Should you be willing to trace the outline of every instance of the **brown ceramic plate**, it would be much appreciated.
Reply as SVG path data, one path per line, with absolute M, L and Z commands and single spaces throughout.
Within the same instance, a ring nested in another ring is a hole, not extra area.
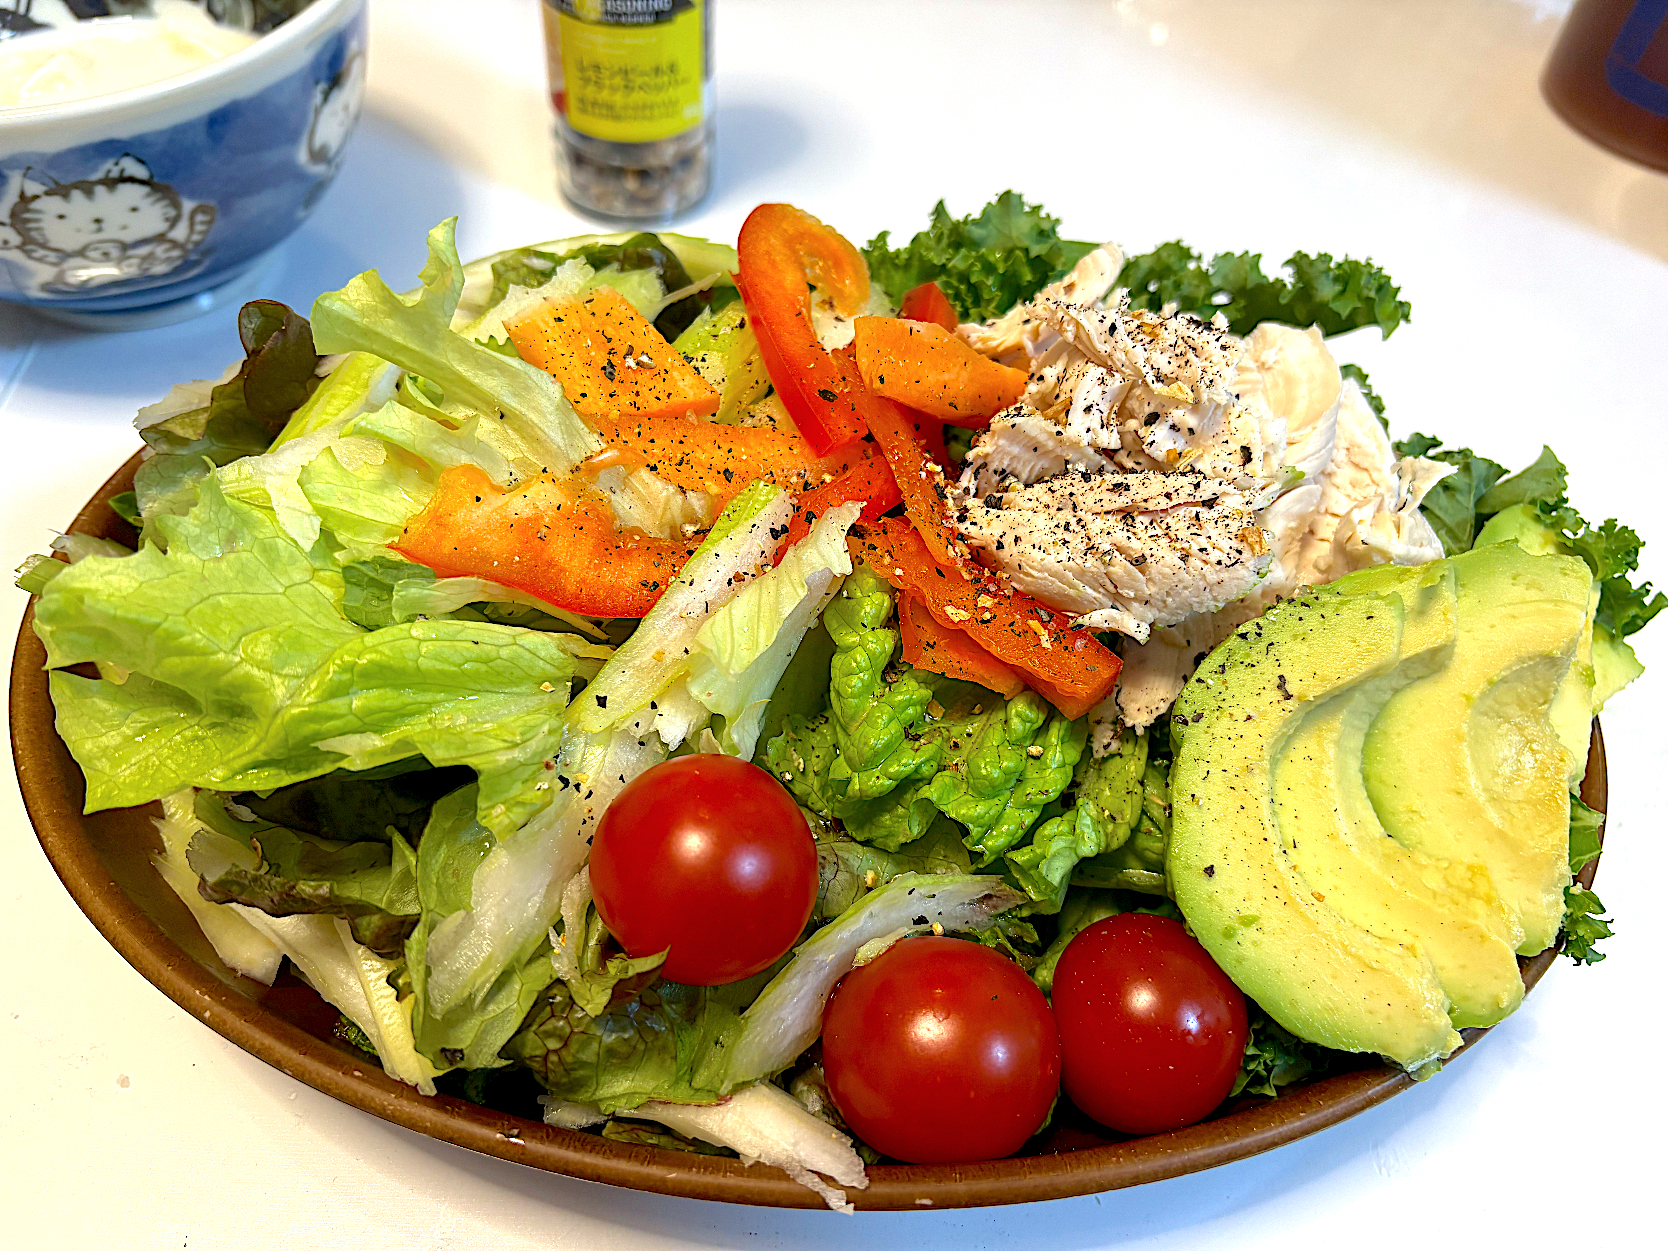
M 427 1098 L 388 1076 L 330 1033 L 339 1014 L 287 972 L 269 989 L 224 968 L 184 907 L 152 869 L 148 857 L 161 847 L 151 820 L 156 807 L 83 814 L 84 780 L 54 729 L 41 645 L 32 630 L 32 611 L 25 616 L 13 663 L 10 708 L 13 748 L 23 798 L 44 850 L 72 897 L 121 955 L 171 999 L 242 1049 L 326 1094 L 423 1134 L 514 1162 L 589 1180 L 678 1196 L 783 1207 L 820 1207 L 821 1199 L 771 1167 L 746 1167 L 736 1160 L 620 1143 L 443 1095 Z M 1210 1121 L 1179 1131 L 1131 1140 L 1102 1129 L 1063 1102 L 1052 1126 L 1018 1158 L 951 1166 L 880 1165 L 869 1168 L 870 1187 L 849 1193 L 857 1208 L 911 1210 L 1005 1204 L 1086 1194 L 1160 1180 L 1249 1157 L 1329 1127 L 1411 1087 L 1411 1078 L 1380 1063 L 1287 1088 L 1278 1099 L 1244 1098 L 1232 1101 Z M 109 498 L 131 488 L 137 455 L 103 486 L 70 527 L 75 532 L 133 542 L 133 531 L 107 507 Z M 1596 724 L 1581 798 L 1594 809 L 1606 808 L 1607 782 L 1603 742 Z M 1556 956 L 1551 951 L 1522 962 L 1523 981 L 1532 988 Z M 1487 1031 L 1466 1030 L 1466 1048 Z M 1590 886 L 1596 863 L 1580 875 Z

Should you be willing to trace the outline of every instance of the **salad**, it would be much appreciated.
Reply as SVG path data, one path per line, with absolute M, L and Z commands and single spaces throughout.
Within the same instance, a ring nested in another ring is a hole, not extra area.
M 1519 472 L 1421 433 L 1392 442 L 1385 406 L 1335 336 L 1410 318 L 1397 286 L 1371 262 L 1297 253 L 1273 274 L 1250 252 L 1204 258 L 1177 241 L 1142 255 L 1060 238 L 1057 221 L 1010 191 L 966 219 L 944 209 L 901 247 L 884 233 L 860 249 L 800 208 L 761 204 L 730 246 L 668 233 L 576 237 L 461 263 L 449 221 L 431 231 L 420 287 L 402 296 L 371 271 L 317 300 L 308 317 L 266 300 L 241 310 L 242 360 L 217 381 L 183 383 L 137 416 L 146 456 L 115 509 L 134 526 L 135 547 L 69 534 L 19 570 L 47 656 L 58 731 L 87 777 L 87 811 L 159 803 L 157 866 L 230 968 L 270 985 L 285 963 L 342 1013 L 338 1036 L 417 1089 L 519 1108 L 535 1089 L 548 1123 L 624 1141 L 773 1163 L 842 1209 L 873 1161 L 956 1162 L 1014 1154 L 1056 1114 L 1059 1097 L 1124 1134 L 1169 1131 L 1364 1052 L 1423 1075 L 1522 998 L 1516 959 L 1553 946 L 1590 963 L 1609 921 L 1572 874 L 1597 856 L 1601 817 L 1575 799 L 1593 715 L 1642 671 L 1626 641 L 1668 603 L 1634 578 L 1641 542 L 1630 528 L 1577 515 L 1552 450 Z

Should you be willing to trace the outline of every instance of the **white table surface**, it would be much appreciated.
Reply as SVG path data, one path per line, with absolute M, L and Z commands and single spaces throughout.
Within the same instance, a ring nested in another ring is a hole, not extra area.
M 1592 516 L 1618 512 L 1652 542 L 1645 571 L 1668 581 L 1663 371 L 1668 358 L 1668 181 L 1608 157 L 1565 131 L 1542 106 L 1533 84 L 1563 4 L 1530 0 L 960 2 L 722 0 L 718 17 L 719 149 L 717 190 L 684 229 L 729 238 L 754 202 L 791 199 L 861 240 L 883 227 L 907 236 L 941 195 L 963 213 L 1009 185 L 1048 205 L 1073 236 L 1110 236 L 1139 249 L 1179 235 L 1202 249 L 1368 253 L 1398 278 L 1416 313 L 1390 343 L 1352 342 L 1401 432 L 1435 431 L 1519 467 L 1549 441 L 1572 468 L 1574 502 Z M 1658 624 L 1639 648 L 1653 672 L 1605 714 L 1613 780 L 1610 844 L 1598 885 L 1621 925 L 1602 966 L 1556 966 L 1522 1010 L 1436 1079 L 1352 1121 L 1258 1159 L 1127 1192 L 1007 1210 L 858 1216 L 736 1208 L 632 1193 L 544 1174 L 429 1140 L 332 1101 L 253 1059 L 190 1018 L 129 969 L 74 907 L 38 851 L 11 779 L 0 786 L 0 1046 L 10 1090 L 0 1101 L 0 1243 L 17 1247 L 775 1248 L 827 1246 L 1157 1248 L 1460 1245 L 1660 1245 L 1663 982 L 1652 944 L 1668 860 L 1660 835 L 1668 626 Z M 415 276 L 427 227 L 456 212 L 465 254 L 582 230 L 553 194 L 535 0 L 375 2 L 369 107 L 339 180 L 270 273 L 268 294 L 297 306 L 375 265 L 399 288 Z M 128 337 L 79 335 L 0 310 L 0 511 L 7 568 L 38 549 L 136 444 L 130 415 L 177 380 L 215 375 L 237 352 L 232 312 Z M 6 621 L 21 614 L 25 597 L 8 591 Z

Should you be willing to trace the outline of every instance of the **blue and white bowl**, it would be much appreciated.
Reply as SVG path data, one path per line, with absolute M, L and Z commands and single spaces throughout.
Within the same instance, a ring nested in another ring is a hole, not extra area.
M 0 300 L 24 304 L 57 319 L 92 328 L 123 329 L 183 320 L 240 296 L 265 257 L 305 219 L 335 175 L 364 94 L 367 0 L 314 0 L 308 7 L 247 48 L 195 71 L 130 90 L 68 103 L 0 111 Z

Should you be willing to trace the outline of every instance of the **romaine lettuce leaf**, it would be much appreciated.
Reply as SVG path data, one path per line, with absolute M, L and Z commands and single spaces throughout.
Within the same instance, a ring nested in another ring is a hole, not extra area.
M 759 567 L 767 564 L 781 543 L 792 509 L 790 497 L 778 488 L 760 482 L 743 491 L 726 508 L 671 586 L 587 687 L 575 711 L 575 727 L 590 733 L 603 733 L 632 721 L 645 712 L 659 712 L 657 696 L 685 682 L 699 633 L 714 611 L 731 601 Z M 685 717 L 678 717 L 675 730 L 667 730 L 667 747 L 676 746 L 692 728 Z
M 478 798 L 470 787 L 437 801 L 418 847 L 417 886 L 422 918 L 406 943 L 405 954 L 413 989 L 412 1025 L 417 1049 L 437 1066 L 481 1069 L 503 1065 L 499 1052 L 525 1019 L 536 997 L 555 977 L 545 930 L 529 927 L 523 932 L 506 932 L 488 967 L 477 968 L 475 994 L 438 1004 L 432 987 L 430 942 L 436 930 L 469 915 L 475 875 L 495 849 L 494 837 L 477 819 Z
M 774 568 L 744 584 L 739 592 L 708 616 L 695 635 L 686 683 L 692 696 L 711 713 L 725 717 L 720 743 L 727 753 L 751 759 L 774 690 L 810 627 L 852 566 L 844 537 L 862 509 L 854 502 L 827 510 L 802 540 L 792 546 Z
M 727 1091 L 785 1070 L 819 1035 L 824 1006 L 836 983 L 852 968 L 859 949 L 874 940 L 927 929 L 936 924 L 951 932 L 988 929 L 996 915 L 1022 902 L 1025 897 L 995 876 L 903 874 L 871 892 L 797 948 L 792 959 L 747 1008 L 740 1029 L 729 1048 L 722 1086 Z
M 1079 861 L 1118 849 L 1127 842 L 1141 814 L 1148 736 L 1125 730 L 1108 755 L 1098 760 L 1085 756 L 1079 761 L 1074 776 L 1075 800 L 1071 809 L 1040 824 L 1026 844 L 1007 853 L 1004 859 L 1011 874 L 1043 912 L 1057 912 Z
M 590 834 L 603 811 L 623 786 L 666 754 L 645 720 L 593 735 L 577 729 L 569 720 L 552 761 L 536 764 L 530 791 L 548 804 L 511 832 L 499 833 L 470 868 L 460 896 L 450 899 L 436 920 L 425 898 L 425 920 L 412 940 L 423 939 L 426 963 L 426 1007 L 447 1019 L 489 1000 L 506 974 L 521 968 L 560 916 L 563 891 L 588 858 Z M 483 824 L 491 827 L 499 814 L 484 786 L 475 804 Z M 437 804 L 430 826 L 441 817 L 442 805 Z M 427 833 L 419 847 L 420 860 L 427 843 Z

